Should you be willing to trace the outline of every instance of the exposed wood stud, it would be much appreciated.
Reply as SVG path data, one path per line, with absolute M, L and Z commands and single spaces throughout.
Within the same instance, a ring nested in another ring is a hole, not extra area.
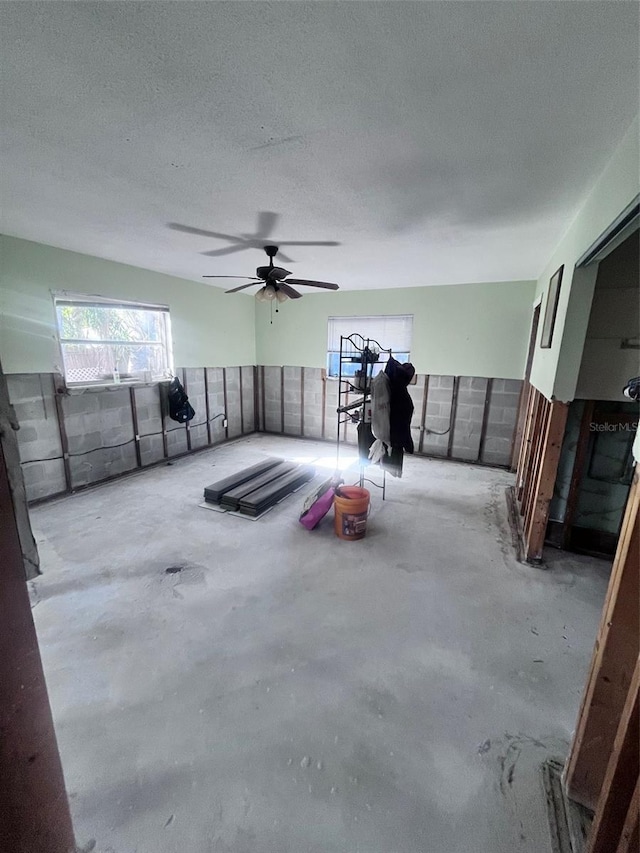
M 64 412 L 61 398 L 58 387 L 54 387 L 54 398 L 60 438 L 61 447 L 63 458 L 63 464 L 67 491 L 72 491 L 72 479 L 69 454 L 69 446 L 64 417 Z
M 206 424 L 207 430 L 207 441 L 208 445 L 211 445 L 212 440 L 210 408 L 208 374 L 208 368 L 204 367 L 203 370 L 204 385 L 205 399 Z
M 627 815 L 637 783 L 640 754 L 639 696 L 640 692 L 640 657 L 638 657 L 620 719 L 606 771 L 588 842 L 587 853 L 609 853 L 615 849 L 622 835 Z
M 129 389 L 131 412 L 134 437 L 134 443 L 137 467 L 142 468 L 142 462 L 139 430 L 135 390 L 135 389 L 132 385 Z
M 568 404 L 555 401 L 546 407 L 547 411 L 545 436 L 540 462 L 532 513 L 527 542 L 527 560 L 541 560 L 549 514 L 549 508 L 555 483 L 566 423 L 568 410 Z
M 285 415 L 284 392 L 284 366 L 281 366 L 280 371 L 280 377 L 281 417 L 281 433 L 285 433 Z
M 265 380 L 265 366 L 261 364 L 261 392 L 262 414 L 262 428 L 266 433 L 266 403 Z
M 190 451 L 191 449 L 191 439 L 190 424 L 187 420 L 185 423 L 187 450 Z M 182 383 L 186 394 L 188 394 L 187 369 L 182 367 Z
M 226 369 L 225 367 L 222 368 L 223 384 L 223 390 L 224 412 L 224 423 L 227 425 L 224 427 L 225 433 L 225 439 L 228 439 L 229 434 L 229 430 L 228 426 L 229 422 L 229 414 L 228 407 L 227 388 Z
M 447 458 L 451 458 L 454 439 L 455 425 L 457 410 L 457 402 L 460 377 L 455 375 L 453 378 L 453 384 L 450 419 L 450 426 L 448 438 L 447 454 Z
M 616 853 L 636 853 L 640 848 L 640 775 L 634 789 L 621 834 Z
M 420 435 L 418 447 L 418 452 L 421 453 L 423 452 L 425 432 L 426 432 L 426 416 L 428 401 L 429 381 L 430 377 L 429 374 L 425 374 L 424 381 L 420 428 Z
M 239 392 L 240 410 L 241 432 L 244 435 L 245 430 L 244 417 L 243 385 L 243 370 L 242 366 L 239 366 Z
M 259 431 L 259 400 L 258 377 L 258 368 L 255 364 L 253 367 L 253 386 L 254 408 L 254 431 Z
M 493 378 L 488 378 L 486 383 L 483 413 L 477 461 L 481 461 L 484 454 L 484 450 L 488 425 L 490 407 L 493 383 Z

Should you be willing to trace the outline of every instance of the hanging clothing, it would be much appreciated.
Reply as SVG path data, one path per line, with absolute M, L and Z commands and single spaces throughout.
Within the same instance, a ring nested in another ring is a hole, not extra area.
M 408 386 L 415 373 L 415 369 L 411 363 L 401 364 L 391 355 L 385 368 L 385 372 L 389 379 L 390 393 L 390 443 L 392 448 L 400 448 L 411 455 L 414 451 L 414 445 L 411 433 L 411 421 L 414 409 L 414 405 L 408 390 Z
M 411 421 L 414 409 L 413 403 L 407 387 L 415 373 L 415 369 L 411 363 L 401 364 L 391 355 L 384 370 L 389 382 L 389 410 L 390 432 L 390 445 L 387 449 L 388 455 L 382 458 L 381 464 L 392 476 L 402 477 L 404 451 L 411 454 L 415 451 L 411 432 Z
M 390 383 L 388 375 L 382 371 L 373 378 L 371 385 L 372 430 L 375 437 L 387 445 L 391 445 L 390 424 Z
M 358 443 L 359 455 L 361 462 L 368 463 L 369 450 L 375 440 L 370 423 L 362 421 L 360 421 L 357 428 L 358 438 Z
M 384 455 L 381 461 L 381 465 L 388 473 L 397 478 L 401 478 L 403 469 L 403 459 L 404 453 L 403 449 L 399 447 L 389 448 L 389 453 Z

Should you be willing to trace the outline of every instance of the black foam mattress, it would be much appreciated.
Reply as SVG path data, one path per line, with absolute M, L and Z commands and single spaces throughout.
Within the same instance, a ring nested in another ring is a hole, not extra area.
M 254 491 L 272 482 L 285 474 L 289 473 L 298 467 L 296 463 L 290 462 L 283 462 L 271 468 L 266 472 L 258 476 L 253 478 L 223 494 L 220 500 L 220 506 L 232 509 L 237 509 L 240 500 L 248 496 Z
M 212 503 L 219 503 L 223 495 L 227 492 L 264 473 L 285 461 L 280 458 L 270 457 L 262 462 L 220 480 L 204 488 L 204 495 L 205 501 Z
M 277 479 L 250 493 L 239 501 L 240 512 L 247 515 L 256 516 L 265 511 L 301 485 L 313 478 L 315 474 L 315 469 L 309 466 L 297 466 L 294 470 L 277 478 Z

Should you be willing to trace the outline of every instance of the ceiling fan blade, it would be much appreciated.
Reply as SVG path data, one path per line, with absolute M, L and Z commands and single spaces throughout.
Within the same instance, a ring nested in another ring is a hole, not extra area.
M 278 245 L 295 246 L 337 246 L 342 245 L 336 241 L 278 241 Z
M 234 293 L 255 285 L 258 281 L 253 281 L 248 283 L 225 291 L 225 293 Z
M 214 257 L 221 256 L 245 250 L 252 247 L 249 245 L 240 244 L 242 245 L 234 245 L 226 247 L 220 249 L 212 250 L 201 252 L 202 255 L 210 257 Z
M 256 235 L 251 235 L 260 238 L 267 238 L 273 231 L 280 215 L 271 211 L 260 211 L 258 214 L 257 227 Z
M 278 288 L 290 298 L 293 299 L 301 298 L 303 295 L 292 287 L 290 287 L 287 283 L 283 282 L 278 282 Z
M 208 278 L 241 279 L 247 280 L 251 280 L 255 282 L 263 280 L 256 277 L 241 276 L 227 275 L 204 275 L 201 277 Z
M 300 279 L 287 279 L 286 284 L 304 285 L 332 290 L 339 290 L 339 285 L 334 283 L 317 281 Z
M 217 239 L 227 240 L 240 243 L 242 239 L 236 236 L 206 230 L 177 223 L 171 222 L 166 224 L 170 229 L 199 236 L 213 237 Z
M 278 253 L 278 260 L 288 263 L 294 263 L 295 261 L 290 257 L 285 254 L 279 250 Z

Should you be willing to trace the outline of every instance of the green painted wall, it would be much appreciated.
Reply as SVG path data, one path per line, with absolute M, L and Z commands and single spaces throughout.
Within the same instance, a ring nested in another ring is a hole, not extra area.
M 412 361 L 419 373 L 462 375 L 522 379 L 530 330 L 535 282 L 517 282 L 438 286 L 381 290 L 307 294 L 300 300 L 282 304 L 271 325 L 269 304 L 256 304 L 256 352 L 259 364 L 326 367 L 327 321 L 329 316 L 351 316 L 397 314 L 414 314 Z
M 597 271 L 597 264 L 578 270 L 574 269 L 576 262 L 635 197 L 640 192 L 639 161 L 639 123 L 637 117 L 608 164 L 598 179 L 576 218 L 570 226 L 546 265 L 537 283 L 536 294 L 544 293 L 541 317 L 544 317 L 547 287 L 550 278 L 560 266 L 564 265 L 563 279 L 552 345 L 550 349 L 536 348 L 530 380 L 548 399 L 554 398 L 565 402 L 574 399 L 587 331 Z M 539 325 L 538 342 L 543 325 L 542 321 Z
M 254 299 L 225 296 L 221 290 L 207 285 L 10 237 L 0 236 L 0 358 L 5 373 L 55 372 L 61 363 L 57 343 L 52 291 L 63 290 L 168 305 L 170 309 L 173 340 L 174 365 L 181 367 L 255 364 Z

